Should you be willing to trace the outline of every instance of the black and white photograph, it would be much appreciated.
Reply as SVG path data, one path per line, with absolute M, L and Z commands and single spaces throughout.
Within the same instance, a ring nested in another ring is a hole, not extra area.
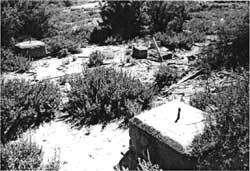
M 23 170 L 46 171 L 152 171 L 179 170 L 249 170 L 249 17 L 250 1 L 204 0 L 1 0 L 1 62 L 0 111 L 1 128 L 0 151 L 1 157 L 0 170 L 15 171 Z

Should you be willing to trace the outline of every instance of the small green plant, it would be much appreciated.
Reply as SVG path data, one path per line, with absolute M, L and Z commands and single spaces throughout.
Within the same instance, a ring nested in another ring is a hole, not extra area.
M 28 59 L 21 55 L 14 54 L 11 50 L 7 49 L 1 48 L 1 72 L 7 72 L 16 71 L 23 72 L 27 71 L 30 67 L 30 61 Z
M 67 60 L 63 60 L 61 65 L 69 65 L 70 63 L 70 59 L 65 59 Z
M 139 166 L 137 168 L 138 171 L 163 171 L 162 168 L 161 170 L 157 164 L 153 164 L 151 161 L 150 156 L 148 150 L 147 152 L 147 160 L 146 160 L 139 158 L 138 159 L 138 164 Z
M 104 61 L 105 57 L 102 53 L 103 52 L 97 51 L 93 52 L 92 52 L 89 57 L 89 60 L 88 67 L 94 67 L 99 66 L 103 64 L 103 59 Z
M 52 171 L 50 170 L 57 171 L 60 169 L 60 157 L 56 150 L 55 149 L 55 153 L 52 159 L 49 160 L 47 164 L 43 165 L 42 166 L 41 168 L 47 171 Z
M 15 139 L 23 132 L 30 128 L 34 128 L 38 127 L 41 123 L 51 121 L 55 116 L 55 111 L 59 105 L 60 101 L 60 95 L 59 88 L 52 83 L 48 82 L 41 82 L 32 85 L 31 83 L 23 80 L 19 80 L 9 80 L 8 81 L 2 80 L 1 83 L 1 130 L 1 142 L 4 144 L 11 140 Z
M 60 166 L 60 161 L 57 155 L 55 153 L 55 155 L 48 164 L 44 165 L 42 164 L 43 162 L 43 155 L 42 148 L 37 145 L 36 143 L 29 141 L 26 139 L 21 138 L 18 141 L 5 144 L 5 145 L 1 144 L 1 170 L 59 170 Z
M 180 76 L 179 77 L 177 69 L 169 67 L 169 66 L 164 65 L 160 65 L 158 70 L 155 74 L 155 84 L 159 89 L 160 91 L 163 87 L 168 86 L 169 86 L 175 83 L 176 83 Z
M 22 140 L 18 142 L 9 143 L 1 147 L 1 170 L 34 170 L 39 169 L 39 168 L 42 163 L 42 150 L 34 143 L 30 142 L 26 140 Z
M 101 68 L 88 69 L 84 71 L 82 76 L 79 75 L 74 77 L 69 80 L 69 83 L 72 87 L 71 91 L 68 93 L 69 101 L 65 106 L 64 110 L 68 112 L 68 116 L 65 117 L 66 121 L 72 122 L 74 126 L 80 127 L 84 125 L 90 125 L 100 123 L 106 123 L 114 119 L 120 118 L 124 118 L 126 119 L 130 118 L 139 112 L 146 109 L 150 107 L 150 104 L 153 94 L 152 90 L 146 87 L 137 79 L 130 76 L 124 72 L 119 72 L 112 68 L 108 68 L 100 67 Z M 133 108 L 130 106 L 134 106 Z

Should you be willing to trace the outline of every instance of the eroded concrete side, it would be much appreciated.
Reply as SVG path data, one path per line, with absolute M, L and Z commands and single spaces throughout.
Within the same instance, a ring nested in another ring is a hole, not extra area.
M 180 170 L 187 169 L 194 169 L 195 164 L 196 160 L 190 153 L 190 146 L 195 136 L 203 132 L 204 126 L 204 113 L 197 109 L 178 101 L 173 101 L 143 113 L 135 117 L 130 120 L 129 132 L 130 138 L 130 149 L 129 153 L 130 159 L 127 159 L 127 163 L 124 165 L 131 170 L 136 169 L 137 159 L 138 157 L 142 158 L 147 159 L 147 151 L 149 152 L 150 158 L 152 162 L 159 165 L 163 169 L 176 169 Z M 180 115 L 178 119 L 178 117 L 178 111 L 180 111 Z

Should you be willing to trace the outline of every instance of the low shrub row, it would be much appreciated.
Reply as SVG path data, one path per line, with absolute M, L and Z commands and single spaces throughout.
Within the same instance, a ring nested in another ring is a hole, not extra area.
M 183 32 L 179 33 L 163 33 L 159 32 L 155 34 L 154 35 L 155 39 L 161 42 L 161 46 L 162 45 L 170 49 L 170 50 L 174 50 L 178 48 L 181 49 L 188 49 L 190 50 L 193 45 L 193 43 L 198 42 L 202 42 L 204 39 L 204 35 L 199 33 L 187 33 Z

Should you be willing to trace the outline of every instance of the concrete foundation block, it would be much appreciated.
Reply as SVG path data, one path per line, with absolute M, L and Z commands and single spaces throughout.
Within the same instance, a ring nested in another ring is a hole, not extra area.
M 22 42 L 15 45 L 15 50 L 20 53 L 21 53 L 26 56 L 28 56 L 35 59 L 43 57 L 47 55 L 46 52 L 46 50 L 45 43 L 44 43 L 40 41 L 24 41 L 26 42 Z
M 191 146 L 192 142 L 197 135 L 203 133 L 205 125 L 204 120 L 204 112 L 178 101 L 173 101 L 145 112 L 135 117 L 130 120 L 129 132 L 130 136 L 130 153 L 134 154 L 134 159 L 135 161 L 138 157 L 142 158 L 147 159 L 147 151 L 149 152 L 150 158 L 152 162 L 158 164 L 161 169 L 176 169 L 180 170 L 187 169 L 194 169 L 196 158 L 190 155 L 191 150 Z M 129 169 L 136 169 L 135 163 L 128 163 Z
M 147 57 L 148 49 L 146 47 L 140 46 L 141 47 L 137 46 L 139 47 L 133 47 L 133 55 L 132 53 L 133 58 L 140 59 L 146 59 Z

